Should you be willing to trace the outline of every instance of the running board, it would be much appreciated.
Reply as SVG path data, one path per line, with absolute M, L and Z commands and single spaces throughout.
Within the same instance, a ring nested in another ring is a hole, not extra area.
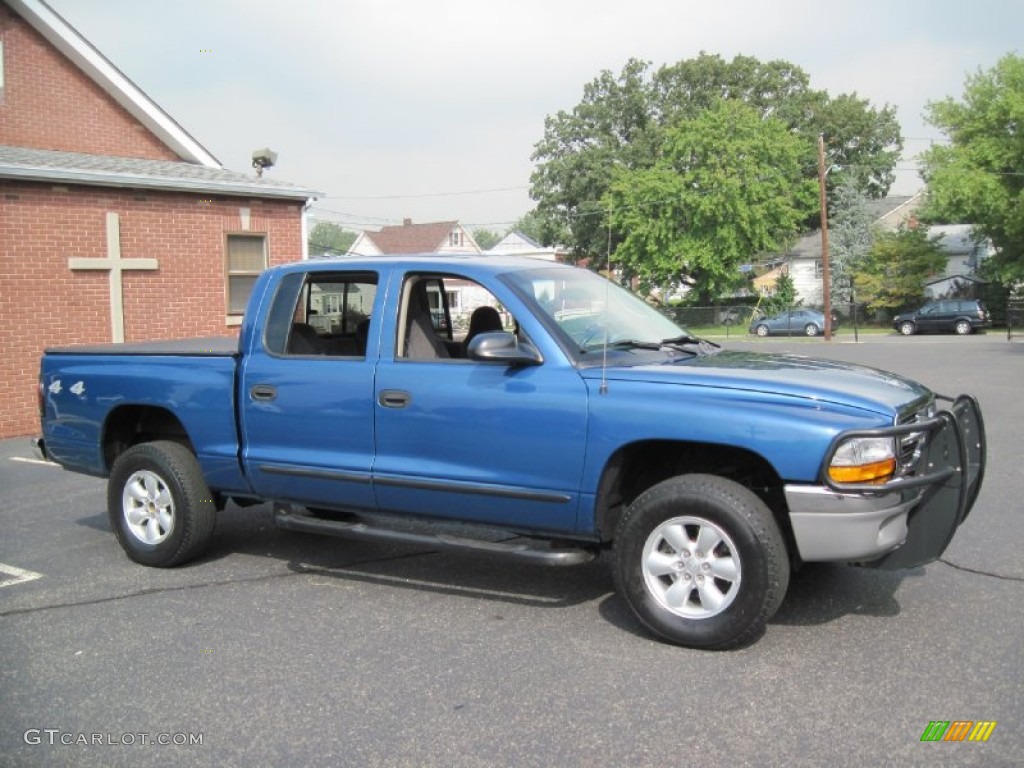
M 593 560 L 595 552 L 582 548 L 556 548 L 543 546 L 548 542 L 538 540 L 495 542 L 444 533 L 425 534 L 394 527 L 384 527 L 361 521 L 348 521 L 325 519 L 295 510 L 303 508 L 287 504 L 274 504 L 274 520 L 279 529 L 333 536 L 382 543 L 419 545 L 437 549 L 465 552 L 494 557 L 502 557 L 548 566 L 570 566 L 579 565 Z

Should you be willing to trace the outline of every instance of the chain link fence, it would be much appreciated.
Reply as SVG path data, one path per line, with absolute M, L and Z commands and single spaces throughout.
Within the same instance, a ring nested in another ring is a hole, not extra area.
M 752 306 L 734 305 L 717 305 L 715 306 L 686 306 L 666 307 L 661 310 L 678 324 L 693 331 L 709 332 L 728 336 L 734 334 L 746 334 L 753 319 L 764 315 L 763 311 Z
M 1024 337 L 1024 299 L 1011 299 L 1007 301 L 1006 312 L 1007 339 L 1019 338 Z
M 813 310 L 821 313 L 822 307 L 800 305 L 778 308 L 752 305 L 679 306 L 662 308 L 662 312 L 678 324 L 699 335 L 716 335 L 728 337 L 734 335 L 748 335 L 758 319 L 798 310 Z M 850 327 L 851 319 L 833 309 L 833 327 L 837 328 L 843 325 Z M 804 328 L 804 323 L 794 319 L 794 332 Z M 862 315 L 858 319 L 861 325 L 865 325 L 864 319 Z M 888 322 L 881 322 L 874 325 L 886 325 Z

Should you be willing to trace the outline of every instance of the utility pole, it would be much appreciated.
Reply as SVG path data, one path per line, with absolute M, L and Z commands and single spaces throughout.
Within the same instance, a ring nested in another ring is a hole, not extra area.
M 829 253 L 827 200 L 826 189 L 825 144 L 824 132 L 819 135 L 818 150 L 818 157 L 821 215 L 822 267 L 823 271 L 822 280 L 823 284 L 824 324 L 824 337 L 826 341 L 831 341 L 832 335 Z

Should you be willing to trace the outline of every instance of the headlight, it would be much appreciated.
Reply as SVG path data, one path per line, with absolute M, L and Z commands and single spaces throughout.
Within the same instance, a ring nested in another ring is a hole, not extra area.
M 841 444 L 835 454 L 828 469 L 829 478 L 836 483 L 852 484 L 863 483 L 884 483 L 894 475 L 897 463 L 895 443 L 892 438 L 873 438 L 862 437 L 849 439 Z

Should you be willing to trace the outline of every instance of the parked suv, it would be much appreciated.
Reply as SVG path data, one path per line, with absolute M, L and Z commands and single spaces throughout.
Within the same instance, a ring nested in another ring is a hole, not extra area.
M 920 332 L 954 332 L 960 335 L 970 335 L 975 329 L 991 327 L 991 316 L 983 302 L 973 299 L 949 299 L 929 302 L 916 311 L 897 315 L 893 321 L 894 328 L 902 334 L 908 336 Z

